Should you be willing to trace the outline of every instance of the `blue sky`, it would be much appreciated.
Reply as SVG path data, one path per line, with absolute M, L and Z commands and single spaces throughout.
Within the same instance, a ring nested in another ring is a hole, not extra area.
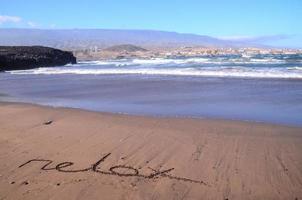
M 218 37 L 237 39 L 241 39 L 252 38 L 256 39 L 265 37 L 268 43 L 272 42 L 278 45 L 298 47 L 302 47 L 302 0 L 205 0 L 154 0 L 150 1 L 142 0 L 50 0 L 0 0 L 0 28 L 14 27 L 37 28 L 56 28 L 60 29 L 71 28 L 99 28 L 122 29 L 146 29 L 174 31 L 184 33 L 193 33 Z

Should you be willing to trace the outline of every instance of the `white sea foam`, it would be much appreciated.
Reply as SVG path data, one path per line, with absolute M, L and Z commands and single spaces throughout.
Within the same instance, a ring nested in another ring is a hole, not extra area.
M 210 59 L 206 58 L 195 58 L 177 59 L 170 59 L 159 58 L 155 59 L 134 59 L 134 60 L 129 62 L 129 63 L 142 64 L 147 64 L 151 65 L 153 64 L 157 65 L 162 64 L 178 64 L 195 63 L 207 63 L 211 62 Z
M 238 77 L 271 78 L 302 78 L 302 66 L 297 62 L 297 67 L 291 63 L 290 65 L 280 58 L 269 56 L 261 58 L 253 57 L 225 57 L 207 57 L 187 58 L 183 59 L 179 58 L 175 59 L 160 58 L 148 59 L 129 59 L 113 60 L 91 61 L 84 61 L 74 65 L 68 65 L 63 67 L 51 68 L 42 68 L 27 70 L 11 71 L 10 74 L 80 74 L 95 75 L 118 74 L 133 74 L 156 75 L 190 76 L 202 76 L 225 77 Z
M 302 72 L 302 67 L 295 66 L 297 67 L 287 67 L 288 70 L 301 70 Z
M 68 74 L 91 75 L 108 75 L 121 74 L 162 75 L 185 76 L 197 76 L 220 77 L 240 77 L 263 78 L 295 78 L 302 79 L 302 67 L 292 68 L 296 70 L 290 70 L 282 68 L 257 68 L 237 67 L 225 66 L 223 67 L 214 67 L 192 68 L 189 67 L 185 68 L 121 68 L 84 68 L 86 67 L 78 68 L 71 67 L 55 68 L 41 68 L 29 70 L 25 70 L 11 71 L 10 74 Z
M 221 57 L 213 58 L 198 57 L 196 58 L 174 59 L 163 58 L 145 59 L 135 59 L 131 60 L 127 59 L 120 60 L 86 61 L 80 62 L 76 65 L 79 66 L 84 65 L 95 66 L 97 65 L 102 66 L 106 66 L 110 65 L 117 66 L 121 66 L 142 65 L 154 65 L 175 64 L 229 64 L 275 64 L 286 63 L 284 62 L 286 61 L 273 58 L 261 58 L 263 59 L 257 58 L 225 58 Z

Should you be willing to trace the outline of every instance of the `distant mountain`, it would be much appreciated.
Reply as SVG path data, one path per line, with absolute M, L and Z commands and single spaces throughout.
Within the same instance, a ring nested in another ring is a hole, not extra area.
M 247 43 L 241 42 L 224 40 L 202 35 L 177 33 L 175 32 L 160 31 L 144 30 L 121 30 L 99 29 L 75 29 L 57 30 L 53 29 L 49 30 L 43 29 L 0 29 L 0 45 L 40 45 L 69 50 L 91 48 L 95 47 L 102 48 L 106 48 L 113 45 L 130 44 L 146 47 L 169 47 L 192 46 L 221 47 L 233 47 L 252 46 Z
M 143 52 L 148 50 L 145 49 L 134 45 L 128 44 L 124 44 L 122 45 L 115 45 L 104 49 L 104 50 L 109 51 L 116 52 L 120 52 L 124 51 L 131 52 L 143 51 Z

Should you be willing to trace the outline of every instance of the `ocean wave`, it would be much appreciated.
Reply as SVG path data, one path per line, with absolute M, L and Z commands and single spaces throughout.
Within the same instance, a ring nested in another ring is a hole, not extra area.
M 150 65 L 155 64 L 159 65 L 158 64 L 162 65 L 163 64 L 179 64 L 196 63 L 207 63 L 211 62 L 210 59 L 206 58 L 195 58 L 177 59 L 170 59 L 158 58 L 156 59 L 135 59 L 131 62 L 137 64 L 148 64 Z
M 287 61 L 273 58 L 248 58 L 242 57 L 244 58 L 215 57 L 211 58 L 203 57 L 194 57 L 192 58 L 165 58 L 143 59 L 133 59 L 113 60 L 91 61 L 86 61 L 80 62 L 77 64 L 78 66 L 82 65 L 95 66 L 121 66 L 144 65 L 155 65 L 176 64 L 216 64 L 220 65 L 225 64 L 277 64 L 284 63 Z
M 130 59 L 110 60 L 88 61 L 82 61 L 77 64 L 60 67 L 48 68 L 41 68 L 29 70 L 11 71 L 12 74 L 70 74 L 95 75 L 118 74 L 132 74 L 155 75 L 192 76 L 230 77 L 273 78 L 302 78 L 302 67 L 299 59 L 291 62 L 287 62 L 279 56 L 259 56 L 251 57 L 229 56 L 216 56 L 214 57 L 201 57 L 179 58 L 164 58 L 142 59 Z
M 288 70 L 295 70 L 302 71 L 302 67 L 295 66 L 297 67 L 287 67 Z
M 41 68 L 29 70 L 24 70 L 12 71 L 8 73 L 15 74 L 44 74 L 46 75 L 63 74 L 94 75 L 121 75 L 125 74 L 148 75 L 184 76 L 217 77 L 230 77 L 265 78 L 289 78 L 302 79 L 302 67 L 296 67 L 295 70 L 288 70 L 288 68 L 259 68 L 237 67 L 209 67 L 195 68 L 191 67 L 183 68 L 122 68 L 84 68 L 86 67 L 78 68 L 71 67 L 53 68 Z
M 81 66 L 85 65 L 90 66 L 99 66 L 106 65 L 104 66 L 108 65 L 121 66 L 133 65 L 132 63 L 126 60 L 110 60 L 106 61 L 81 61 L 76 64 L 72 65 L 75 66 Z

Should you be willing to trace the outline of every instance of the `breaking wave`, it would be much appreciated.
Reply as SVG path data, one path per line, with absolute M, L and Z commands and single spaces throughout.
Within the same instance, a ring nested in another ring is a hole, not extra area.
M 16 74 L 68 74 L 91 75 L 97 75 L 130 74 L 155 75 L 162 75 L 185 76 L 198 76 L 221 77 L 240 77 L 263 78 L 302 78 L 302 69 L 301 67 L 293 69 L 272 69 L 268 68 L 264 69 L 250 69 L 243 67 L 205 68 L 170 68 L 166 69 L 162 68 L 151 68 L 129 69 L 125 69 L 121 68 L 117 69 L 91 69 L 82 68 L 82 69 L 70 67 L 66 67 L 62 68 L 41 68 L 30 70 L 25 70 L 13 71 L 9 73 Z
M 29 70 L 21 70 L 8 72 L 12 74 L 69 74 L 92 75 L 127 74 L 148 75 L 197 76 L 220 77 L 240 77 L 263 78 L 291 78 L 302 79 L 302 70 L 301 59 L 290 61 L 283 58 L 270 56 L 268 57 L 225 57 L 210 57 L 182 58 L 166 59 L 162 58 L 150 59 L 140 59 L 126 60 L 128 59 L 116 60 L 88 61 L 80 62 L 74 65 L 69 65 L 61 67 L 45 68 L 41 68 Z

